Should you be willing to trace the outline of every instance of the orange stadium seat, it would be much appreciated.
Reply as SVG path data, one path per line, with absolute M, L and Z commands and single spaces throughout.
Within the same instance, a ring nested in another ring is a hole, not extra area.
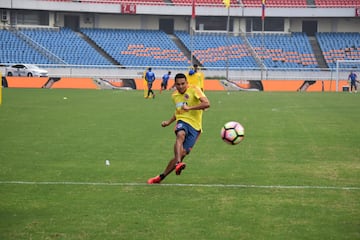
M 80 2 L 86 3 L 113 4 L 127 3 L 131 3 L 141 5 L 159 5 L 168 4 L 167 0 L 83 0 Z M 360 0 L 314 0 L 314 4 L 317 6 L 326 7 L 360 7 Z M 271 7 L 304 7 L 308 5 L 307 0 L 266 0 L 266 6 Z M 261 7 L 261 0 L 231 0 L 230 3 L 234 6 L 239 6 L 241 3 L 248 7 Z M 196 0 L 196 5 L 201 6 L 201 5 L 218 6 L 223 6 L 223 0 Z M 172 4 L 177 5 L 191 5 L 194 0 L 171 0 Z M 73 2 L 73 0 L 49 0 L 47 1 L 69 2 Z
M 223 7 L 224 5 L 223 1 L 221 0 L 196 0 L 196 3 L 194 3 L 198 6 L 207 5 L 212 6 L 216 6 Z M 175 5 L 191 5 L 193 2 L 193 0 L 172 0 L 172 3 Z M 230 4 L 236 6 L 238 5 L 238 1 L 236 0 L 230 0 Z
M 171 60 L 171 64 L 177 66 L 188 66 L 190 62 L 176 44 L 169 38 L 165 32 L 154 30 L 140 30 L 118 29 L 89 29 L 85 28 L 80 30 L 96 43 L 117 61 L 124 66 L 134 65 L 135 66 L 168 66 Z
M 318 41 L 326 62 L 329 68 L 336 68 L 336 60 L 360 60 L 359 52 L 360 44 L 360 33 L 316 33 L 316 37 Z
M 316 6 L 331 7 L 353 7 L 360 6 L 360 1 L 358 0 L 315 0 L 315 2 Z
M 253 68 L 258 66 L 254 58 L 249 51 L 250 51 L 247 47 L 243 41 L 241 37 L 237 37 L 233 36 L 229 38 L 225 34 L 221 33 L 203 33 L 193 36 L 195 44 L 193 46 L 190 35 L 184 31 L 176 31 L 175 34 L 182 42 L 188 49 L 194 48 L 193 51 L 193 56 L 205 67 L 224 67 L 227 65 L 231 67 L 251 67 Z
M 262 59 L 266 67 L 271 68 L 309 68 L 317 70 L 318 65 L 314 54 L 307 37 L 304 33 L 294 33 L 290 35 L 284 34 L 265 34 L 265 45 L 263 46 L 262 34 L 255 34 L 248 37 L 250 44 L 259 57 Z
M 269 7 L 302 7 L 307 6 L 307 1 L 305 0 L 267 0 L 266 2 L 266 6 Z M 258 7 L 261 6 L 261 1 L 259 0 L 242 0 L 243 4 L 246 6 L 254 6 Z

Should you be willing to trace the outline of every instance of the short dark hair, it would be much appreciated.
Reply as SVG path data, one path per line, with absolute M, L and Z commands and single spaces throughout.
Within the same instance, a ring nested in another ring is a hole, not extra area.
M 180 78 L 185 78 L 186 80 L 186 75 L 182 73 L 177 73 L 175 76 L 175 81 Z

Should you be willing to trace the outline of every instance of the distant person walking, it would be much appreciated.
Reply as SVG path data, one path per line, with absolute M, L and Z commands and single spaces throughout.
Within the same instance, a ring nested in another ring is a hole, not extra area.
M 354 88 L 354 92 L 356 93 L 357 93 L 357 81 L 359 84 L 359 81 L 357 79 L 357 74 L 355 72 L 351 72 L 348 77 L 348 79 L 350 82 L 350 93 L 352 93 Z
M 168 71 L 168 73 L 164 74 L 162 78 L 161 89 L 160 88 L 160 92 L 161 94 L 162 90 L 166 90 L 167 88 L 169 78 L 170 80 L 171 71 Z

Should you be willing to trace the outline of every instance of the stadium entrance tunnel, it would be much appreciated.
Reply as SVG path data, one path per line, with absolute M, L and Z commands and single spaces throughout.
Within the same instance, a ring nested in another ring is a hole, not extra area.
M 220 80 L 220 81 L 223 86 L 225 90 L 230 91 L 263 91 L 263 86 L 261 81 L 259 80 L 250 81 L 248 80 Z
M 109 79 L 101 78 L 96 78 L 98 79 L 94 79 L 95 84 L 101 89 L 110 89 L 117 90 L 115 89 L 124 90 L 135 90 L 137 89 L 136 84 L 134 79 L 127 79 L 113 78 Z
M 56 77 L 50 77 L 46 83 L 41 87 L 44 88 L 51 88 L 53 84 L 61 79 L 62 78 Z
M 314 80 L 310 81 L 304 81 L 304 83 L 300 86 L 301 87 L 297 90 L 301 92 L 303 91 L 305 91 L 309 88 L 308 87 L 316 83 L 316 81 Z

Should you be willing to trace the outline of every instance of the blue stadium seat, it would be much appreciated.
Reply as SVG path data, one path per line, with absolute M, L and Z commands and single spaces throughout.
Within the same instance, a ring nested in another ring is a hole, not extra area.
M 22 32 L 34 41 L 46 49 L 50 52 L 58 57 L 68 64 L 75 65 L 110 65 L 111 63 L 84 40 L 73 31 L 67 28 L 61 28 L 60 30 L 42 29 L 32 29 L 22 30 Z
M 317 69 L 318 65 L 316 59 L 309 41 L 305 33 L 280 34 L 276 33 L 272 34 L 262 34 L 258 33 L 260 34 L 255 34 L 248 37 L 250 44 L 259 56 L 264 59 L 264 63 L 267 68 L 289 68 L 300 69 L 304 68 Z
M 194 57 L 205 67 L 232 67 L 236 68 L 247 67 L 257 68 L 258 66 L 255 60 L 251 55 L 249 51 L 243 41 L 241 37 L 229 37 L 224 33 L 207 33 L 197 34 L 192 36 L 188 33 L 184 31 L 176 31 L 175 34 L 182 42 L 186 46 L 189 51 L 193 52 Z
M 0 40 L 1 38 L 0 45 L 0 63 L 21 63 L 42 64 L 51 64 L 52 62 L 21 39 L 12 32 L 7 30 L 0 30 Z
M 316 36 L 325 59 L 328 67 L 332 69 L 336 68 L 336 64 L 337 60 L 360 60 L 360 33 L 355 32 L 353 33 L 347 33 L 342 32 L 338 33 L 317 33 Z
M 94 29 L 84 28 L 80 30 L 121 64 L 125 66 L 173 66 L 188 66 L 190 62 L 180 49 L 177 46 L 168 36 L 165 32 L 154 30 L 134 30 L 112 29 Z

